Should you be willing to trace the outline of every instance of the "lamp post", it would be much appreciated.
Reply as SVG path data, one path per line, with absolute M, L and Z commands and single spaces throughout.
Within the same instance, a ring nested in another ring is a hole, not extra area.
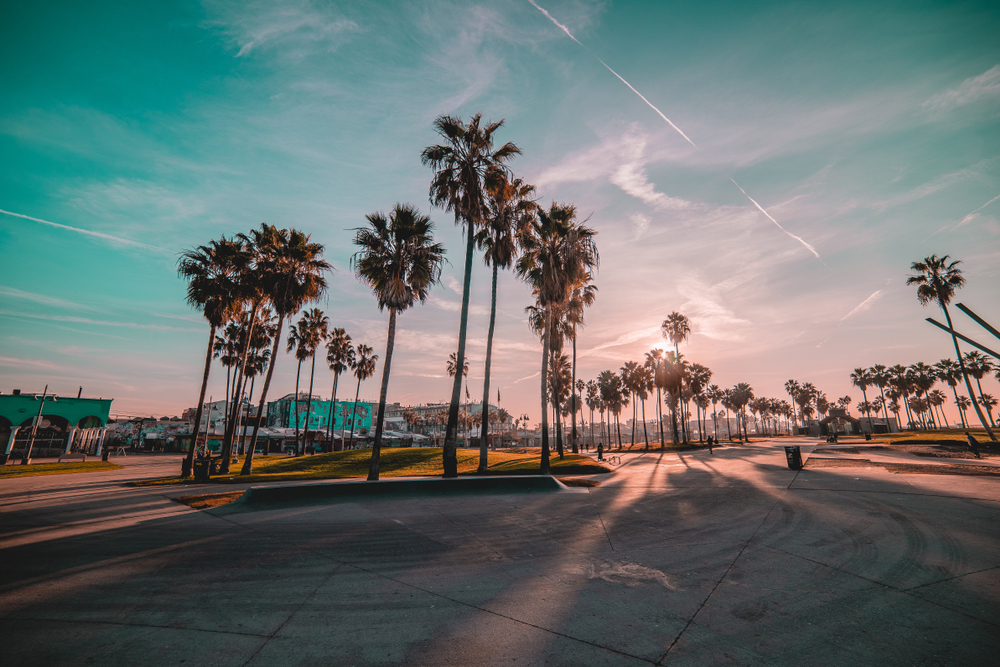
M 32 426 L 32 430 L 29 439 L 28 446 L 22 459 L 21 464 L 26 465 L 30 464 L 30 457 L 36 435 L 38 424 L 41 418 L 45 402 L 47 398 L 47 384 L 44 389 L 37 415 L 34 420 Z M 55 400 L 55 396 L 53 396 L 51 400 Z
M 522 421 L 523 440 L 526 440 L 526 427 L 529 417 L 527 414 L 522 414 L 519 419 Z

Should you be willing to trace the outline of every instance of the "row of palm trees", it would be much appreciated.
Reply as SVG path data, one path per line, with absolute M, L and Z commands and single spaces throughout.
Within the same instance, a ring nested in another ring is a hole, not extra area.
M 850 375 L 852 383 L 863 391 L 864 399 L 856 408 L 871 419 L 871 414 L 882 412 L 888 421 L 888 411 L 895 413 L 898 423 L 902 423 L 899 412 L 904 412 L 910 428 L 935 428 L 948 422 L 942 410 L 948 399 L 944 391 L 932 388 L 939 382 L 946 383 L 951 389 L 963 428 L 968 428 L 967 411 L 973 400 L 986 410 L 988 423 L 994 423 L 992 411 L 997 404 L 997 399 L 983 391 L 981 380 L 993 371 L 1000 380 L 1000 369 L 987 357 L 975 350 L 964 355 L 962 364 L 949 357 L 931 365 L 921 362 L 909 366 L 897 365 L 890 367 L 876 365 L 869 368 L 856 368 Z M 975 381 L 978 392 L 969 396 L 959 393 L 958 386 L 962 381 L 962 365 L 968 373 Z M 866 391 L 871 388 L 877 388 L 880 394 L 869 400 Z

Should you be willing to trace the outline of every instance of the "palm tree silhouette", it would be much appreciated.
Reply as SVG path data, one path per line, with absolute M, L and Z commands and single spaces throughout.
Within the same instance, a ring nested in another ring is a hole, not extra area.
M 509 142 L 498 149 L 493 148 L 493 135 L 502 126 L 504 121 L 481 124 L 481 114 L 476 113 L 467 126 L 459 117 L 439 116 L 434 124 L 436 130 L 448 143 L 426 147 L 421 156 L 422 162 L 435 170 L 429 193 L 432 204 L 454 213 L 456 224 L 464 224 L 467 241 L 463 286 L 463 294 L 457 357 L 459 366 L 464 364 L 473 254 L 476 234 L 483 228 L 488 214 L 487 193 L 491 180 L 499 174 L 507 171 L 506 163 L 522 152 L 515 144 Z M 453 385 L 443 455 L 444 477 L 457 477 L 457 443 L 458 413 L 461 396 L 461 376 L 456 376 Z
M 251 475 L 254 451 L 267 396 L 275 365 L 284 321 L 307 303 L 318 300 L 326 290 L 327 285 L 325 273 L 333 267 L 322 258 L 323 248 L 321 244 L 311 242 L 309 236 L 295 229 L 281 229 L 265 224 L 258 230 L 250 231 L 255 254 L 255 273 L 259 276 L 258 283 L 278 318 L 268 369 L 259 399 L 257 414 L 250 446 L 244 461 L 241 475 Z
M 918 301 L 924 306 L 935 301 L 944 312 L 949 330 L 952 330 L 952 339 L 958 361 L 970 396 L 974 396 L 972 388 L 947 307 L 957 290 L 965 285 L 965 279 L 958 267 L 959 261 L 948 262 L 949 255 L 940 256 L 932 255 L 919 262 L 912 262 L 911 269 L 917 274 L 907 277 L 906 285 L 918 285 L 917 294 Z M 973 400 L 972 404 L 982 425 L 993 442 L 998 441 L 986 420 L 978 403 Z
M 191 470 L 202 418 L 205 396 L 216 339 L 216 332 L 228 320 L 235 316 L 242 304 L 238 283 L 247 260 L 244 244 L 238 239 L 223 239 L 183 252 L 178 262 L 178 274 L 188 280 L 186 300 L 191 305 L 200 310 L 209 323 L 210 331 L 208 347 L 196 411 L 191 445 L 182 467 L 182 476 L 188 476 Z
M 352 414 L 350 418 L 350 424 L 352 428 L 352 435 L 350 443 L 350 448 L 354 447 L 354 434 L 357 429 L 358 402 L 361 382 L 371 377 L 374 373 L 378 356 L 373 354 L 373 350 L 370 346 L 363 344 L 358 344 L 356 348 L 357 354 L 356 361 L 353 369 L 353 373 L 358 380 L 355 399 L 353 405 Z
M 334 372 L 334 380 L 331 395 L 331 401 L 328 419 L 327 437 L 331 442 L 332 449 L 332 435 L 335 419 L 334 413 L 339 377 L 342 373 L 355 365 L 355 354 L 351 337 L 344 329 L 337 327 L 330 332 L 327 343 L 327 360 L 330 370 Z M 343 439 L 340 445 L 343 446 Z
M 869 421 L 869 428 L 871 428 L 871 424 L 870 405 L 867 398 L 866 390 L 872 383 L 872 377 L 869 371 L 863 368 L 857 368 L 849 375 L 853 385 L 859 387 L 863 393 L 863 397 L 864 411 Z
M 717 403 L 723 399 L 723 392 L 717 385 L 713 384 L 706 387 L 705 396 L 710 400 L 713 407 L 713 415 L 714 439 L 718 441 L 718 435 L 717 412 L 716 407 Z M 728 422 L 727 424 L 727 431 L 728 429 Z
M 292 409 L 294 417 L 295 437 L 295 453 L 299 456 L 300 448 L 300 428 L 299 409 L 300 383 L 301 366 L 309 356 L 307 339 L 310 337 L 303 317 L 299 322 L 290 326 L 286 347 L 286 352 L 295 352 L 297 363 L 295 390 L 292 403 Z
M 538 305 L 543 314 L 544 326 L 541 375 L 542 439 L 541 472 L 549 475 L 549 446 L 548 439 L 546 381 L 548 375 L 547 368 L 551 351 L 550 340 L 555 330 L 554 309 L 563 307 L 571 296 L 573 287 L 599 264 L 599 256 L 594 238 L 596 234 L 594 230 L 576 222 L 576 208 L 571 205 L 560 205 L 553 202 L 549 210 L 539 210 L 537 215 L 519 236 L 523 252 L 517 262 L 516 271 L 535 291 Z
M 959 396 L 957 392 L 957 387 L 960 375 L 960 369 L 958 365 L 954 360 L 948 359 L 943 359 L 933 366 L 938 378 L 947 383 L 952 389 L 955 400 L 955 404 L 959 405 Z M 965 419 L 964 410 L 960 409 L 960 420 L 963 428 L 968 428 Z
M 657 392 L 656 404 L 657 406 L 657 417 L 659 426 L 660 446 L 662 448 L 664 444 L 661 391 L 663 385 L 661 381 L 665 377 L 662 370 L 663 358 L 663 350 L 655 348 L 645 354 L 644 366 L 652 372 L 652 380 Z
M 510 269 L 517 255 L 518 247 L 518 231 L 526 228 L 538 205 L 530 198 L 535 187 L 515 178 L 511 179 L 502 171 L 496 170 L 487 175 L 487 213 L 485 223 L 476 234 L 476 243 L 483 252 L 486 264 L 492 267 L 492 277 L 490 323 L 488 331 L 484 374 L 483 411 L 488 410 L 491 375 L 492 346 L 495 329 L 498 275 L 499 269 Z M 487 473 L 489 420 L 483 420 L 480 430 L 480 457 L 477 472 L 483 474 Z
M 314 383 L 316 351 L 327 336 L 329 325 L 329 320 L 321 310 L 315 308 L 305 312 L 302 321 L 305 326 L 305 347 L 312 361 L 311 365 L 309 391 L 307 402 L 307 408 L 304 429 L 304 433 L 302 449 L 303 453 L 309 444 L 309 428 L 311 416 L 312 398 Z
M 409 308 L 417 301 L 425 303 L 430 287 L 439 280 L 445 251 L 441 244 L 433 242 L 433 223 L 411 205 L 397 204 L 388 218 L 380 212 L 367 215 L 368 226 L 356 229 L 355 243 L 360 249 L 353 256 L 351 262 L 359 279 L 371 287 L 376 296 L 380 310 L 389 309 L 389 321 L 378 412 L 368 481 L 378 480 L 383 423 L 396 327 L 396 314 Z

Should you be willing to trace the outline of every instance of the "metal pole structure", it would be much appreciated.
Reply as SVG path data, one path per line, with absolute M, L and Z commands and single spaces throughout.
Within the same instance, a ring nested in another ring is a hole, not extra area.
M 22 459 L 21 465 L 28 465 L 30 462 L 30 458 L 33 445 L 36 436 L 37 428 L 39 422 L 42 414 L 44 405 L 47 395 L 47 384 L 44 389 L 39 409 L 32 426 L 32 430 L 29 439 L 28 446 Z

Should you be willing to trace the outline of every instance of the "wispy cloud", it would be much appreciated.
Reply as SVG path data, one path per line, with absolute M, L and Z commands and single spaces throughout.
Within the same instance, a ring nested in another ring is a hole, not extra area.
M 331 51 L 339 45 L 337 38 L 343 34 L 360 30 L 356 23 L 340 14 L 332 7 L 318 7 L 308 1 L 278 5 L 268 2 L 208 2 L 208 6 L 218 18 L 207 25 L 221 27 L 238 48 L 237 57 L 245 57 L 255 50 L 273 46 L 285 46 L 288 54 L 302 56 L 308 51 L 315 48 Z
M 745 190 L 734 181 L 731 177 L 730 179 L 734 184 L 747 198 L 754 206 L 770 220 L 783 232 L 788 236 L 802 244 L 807 249 L 818 259 L 822 262 L 822 260 L 815 248 L 800 237 L 788 231 L 769 214 L 760 204 L 747 194 Z
M 949 187 L 971 178 L 981 177 L 984 171 L 992 166 L 999 158 L 988 158 L 968 167 L 941 175 L 925 183 L 895 197 L 875 203 L 874 209 L 881 211 L 891 207 L 922 199 Z
M 8 211 L 0 209 L 1 214 L 33 221 L 41 224 L 112 242 L 132 247 L 161 252 L 169 253 L 173 251 L 162 248 L 123 238 L 89 230 L 70 226 L 45 220 L 22 214 Z
M 660 329 L 659 325 L 645 328 L 634 330 L 621 335 L 612 340 L 604 342 L 586 350 L 578 351 L 578 357 L 585 357 L 604 349 L 629 344 L 641 340 L 656 336 Z
M 687 141 L 691 146 L 696 147 L 695 143 L 655 106 L 626 80 L 616 72 L 599 57 L 575 37 L 566 26 L 559 22 L 546 11 L 532 0 L 528 0 L 533 6 L 545 15 L 548 19 L 565 33 L 570 38 L 579 45 L 585 49 L 596 59 L 610 72 L 623 83 L 647 105 L 657 113 L 664 121 Z
M 964 217 L 955 227 L 956 229 L 967 224 L 973 220 L 981 210 L 1000 199 L 1000 194 L 987 202 Z
M 41 360 L 12 358 L 0 356 L 0 365 L 11 365 L 33 367 L 43 368 L 55 370 L 62 370 L 61 366 L 53 363 Z
M 1000 65 L 996 65 L 982 74 L 967 79 L 957 86 L 942 93 L 935 95 L 923 103 L 922 107 L 932 110 L 946 111 L 984 99 L 1000 96 Z
M 840 319 L 841 323 L 856 314 L 866 311 L 873 306 L 882 296 L 885 290 L 877 290 L 866 299 Z
M 173 327 L 164 325 L 142 324 L 131 322 L 124 322 L 104 321 L 87 318 L 72 316 L 48 315 L 40 315 L 4 310 L 0 310 L 0 316 L 32 319 L 57 322 L 64 322 L 102 326 L 126 328 L 182 332 L 190 332 L 203 333 L 203 329 Z
M 0 295 L 32 302 L 36 304 L 66 309 L 95 311 L 100 312 L 99 309 L 78 302 L 20 290 L 15 288 L 0 285 Z

